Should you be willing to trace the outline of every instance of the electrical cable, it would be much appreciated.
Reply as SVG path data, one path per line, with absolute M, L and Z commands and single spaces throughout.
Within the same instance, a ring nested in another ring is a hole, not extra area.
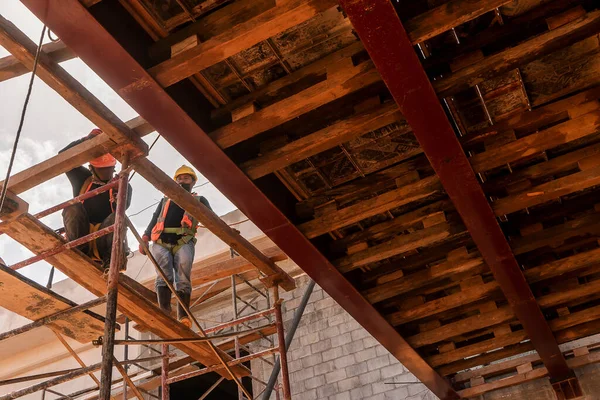
M 22 130 L 30 98 L 35 77 L 42 45 L 46 29 L 46 25 L 44 25 L 40 37 L 34 60 L 31 77 L 29 83 L 28 88 L 23 107 L 18 128 L 13 146 L 11 157 L 9 161 L 7 172 L 0 196 L 0 211 L 3 209 L 9 182 L 11 172 L 18 147 L 18 145 Z

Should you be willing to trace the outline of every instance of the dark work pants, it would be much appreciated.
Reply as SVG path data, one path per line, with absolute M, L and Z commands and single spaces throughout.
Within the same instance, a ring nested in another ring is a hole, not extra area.
M 90 234 L 90 221 L 86 210 L 82 203 L 78 203 L 65 208 L 62 213 L 64 225 L 68 240 L 71 241 Z M 110 266 L 110 259 L 114 234 L 112 232 L 97 239 L 96 240 L 98 251 L 103 263 L 104 268 Z M 115 214 L 111 213 L 101 224 L 98 231 L 114 224 Z M 90 255 L 90 245 L 87 243 L 77 247 L 84 253 Z M 123 268 L 126 262 L 126 257 L 124 257 L 121 268 Z M 125 240 L 125 248 L 127 248 L 126 238 Z

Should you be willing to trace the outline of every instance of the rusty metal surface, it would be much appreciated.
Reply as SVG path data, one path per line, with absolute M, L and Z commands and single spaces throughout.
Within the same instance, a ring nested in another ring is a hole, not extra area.
M 569 368 L 520 268 L 448 119 L 393 6 L 389 0 L 340 0 L 341 5 L 348 16 L 390 91 L 413 130 L 415 135 L 486 262 L 489 266 L 507 299 L 552 376 L 556 378 L 569 376 Z
M 150 124 L 266 234 L 295 262 L 408 369 L 440 398 L 449 400 L 460 398 L 448 382 L 435 372 L 383 317 L 360 294 L 314 246 L 298 230 L 217 146 L 206 134 L 90 14 L 77 0 L 65 0 L 58 2 L 47 0 L 21 0 L 24 4 L 70 47 L 89 66 L 110 86 L 115 90 Z

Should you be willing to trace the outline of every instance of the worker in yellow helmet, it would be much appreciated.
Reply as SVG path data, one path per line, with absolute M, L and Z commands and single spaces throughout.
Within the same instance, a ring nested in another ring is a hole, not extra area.
M 156 209 L 150 222 L 143 236 L 146 245 L 152 240 L 151 252 L 165 274 L 170 283 L 174 284 L 175 289 L 185 305 L 189 307 L 192 288 L 190 278 L 192 266 L 195 254 L 196 233 L 198 225 L 198 221 L 174 202 L 165 197 L 161 201 Z M 197 175 L 193 169 L 185 165 L 176 170 L 174 180 L 190 193 L 197 179 Z M 155 284 L 159 306 L 169 314 L 171 311 L 171 293 L 167 285 L 161 277 L 157 276 Z M 183 308 L 178 304 L 177 314 L 180 321 L 187 326 L 191 328 L 191 322 Z M 203 197 L 192 193 L 196 199 L 210 209 L 210 203 Z M 139 246 L 140 253 L 145 254 L 143 246 Z
M 91 233 L 105 228 L 114 224 L 116 207 L 117 189 L 115 188 L 78 203 L 69 206 L 64 209 L 62 215 L 66 234 L 69 241 L 75 240 Z M 81 195 L 105 185 L 112 180 L 115 175 L 116 158 L 109 154 L 104 154 L 90 161 L 88 168 L 82 166 L 76 167 L 67 172 L 66 175 L 72 185 L 74 197 Z M 109 268 L 112 248 L 113 234 L 111 233 L 77 247 L 78 249 L 90 256 L 94 261 L 101 262 L 104 269 Z M 88 135 L 71 143 L 59 152 L 59 154 L 102 133 L 100 129 L 93 129 Z M 128 184 L 127 207 L 131 204 L 132 187 Z M 120 269 L 125 269 L 127 260 L 125 256 L 120 262 Z

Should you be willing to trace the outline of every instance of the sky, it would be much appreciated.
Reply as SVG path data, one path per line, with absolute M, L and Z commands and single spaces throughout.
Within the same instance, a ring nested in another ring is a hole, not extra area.
M 88 134 L 95 126 L 42 81 L 36 77 L 11 175 L 37 164 L 55 155 L 69 143 Z M 0 83 L 0 182 L 5 177 L 31 73 Z M 78 58 L 60 64 L 66 70 L 120 118 L 125 122 L 138 114 L 89 68 Z M 29 212 L 33 214 L 72 198 L 72 187 L 64 174 L 19 195 L 29 203 Z M 139 232 L 144 231 L 156 206 L 148 207 L 162 198 L 162 194 L 137 174 L 131 181 L 133 192 L 131 205 L 127 212 Z M 0 0 L 0 14 L 14 24 L 37 44 L 43 27 L 42 23 L 18 0 Z M 161 137 L 151 151 L 148 158 L 169 175 L 173 174 L 176 168 L 188 162 Z M 223 215 L 235 209 L 234 205 L 199 173 L 197 193 L 206 197 L 217 214 Z M 6 235 L 0 235 L 0 256 L 9 266 L 34 255 Z M 45 285 L 48 279 L 50 267 L 46 262 L 39 262 L 19 270 L 24 275 Z M 62 215 L 58 212 L 43 219 L 44 223 L 54 229 L 62 226 Z M 135 240 L 129 233 L 129 245 L 132 250 L 138 249 Z M 54 283 L 66 278 L 61 272 L 55 271 Z M 154 132 L 144 138 L 149 145 L 158 135 Z M 10 55 L 6 50 L 0 47 L 0 58 Z M 43 43 L 50 42 L 47 35 Z

